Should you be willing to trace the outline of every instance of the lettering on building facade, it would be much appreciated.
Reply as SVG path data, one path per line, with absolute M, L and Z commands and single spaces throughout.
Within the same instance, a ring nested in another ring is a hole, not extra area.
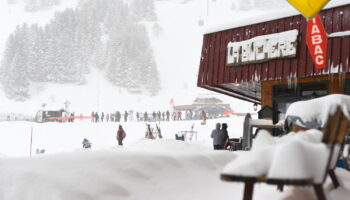
M 298 30 L 293 30 L 272 34 L 260 36 L 255 37 L 248 40 L 241 41 L 237 42 L 230 42 L 227 44 L 226 65 L 229 66 L 237 66 L 254 63 L 259 63 L 274 59 L 281 58 L 291 58 L 296 56 L 297 46 Z

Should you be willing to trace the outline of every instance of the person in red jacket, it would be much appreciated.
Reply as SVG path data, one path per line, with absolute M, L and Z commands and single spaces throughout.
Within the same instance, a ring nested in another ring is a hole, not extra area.
M 126 134 L 121 125 L 119 125 L 119 127 L 116 138 L 118 141 L 118 145 L 121 146 L 124 144 L 122 143 L 124 138 L 126 137 Z

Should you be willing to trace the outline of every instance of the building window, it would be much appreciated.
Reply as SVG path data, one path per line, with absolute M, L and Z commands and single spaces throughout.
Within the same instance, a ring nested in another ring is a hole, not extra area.
M 324 96 L 328 94 L 328 82 L 326 79 L 325 81 L 309 82 L 303 83 L 299 83 L 295 86 L 291 86 L 286 84 L 284 85 L 275 85 L 273 88 L 273 112 L 274 110 L 273 119 L 274 123 L 277 123 L 280 119 L 284 119 L 285 114 L 289 106 L 294 102 L 302 100 L 312 99 L 318 97 Z
M 346 79 L 345 82 L 344 90 L 344 94 L 350 95 L 350 79 Z

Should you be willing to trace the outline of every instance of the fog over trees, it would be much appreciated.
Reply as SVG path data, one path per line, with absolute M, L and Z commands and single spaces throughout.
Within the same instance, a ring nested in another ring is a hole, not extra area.
M 128 1 L 128 5 L 122 0 L 81 0 L 76 9 L 67 9 L 62 12 L 58 12 L 48 24 L 43 27 L 36 24 L 30 25 L 24 24 L 17 26 L 16 30 L 9 36 L 0 66 L 0 81 L 7 96 L 13 100 L 23 101 L 31 97 L 30 88 L 31 83 L 65 83 L 86 84 L 86 76 L 92 68 L 96 68 L 105 74 L 106 79 L 118 87 L 128 89 L 134 92 L 144 92 L 155 96 L 160 89 L 160 81 L 149 38 L 143 21 L 156 21 L 153 0 L 138 0 Z M 31 6 L 33 12 L 49 5 L 39 4 L 47 0 L 33 0 L 34 4 L 26 3 L 26 10 Z M 53 4 L 61 2 L 58 0 L 50 0 Z

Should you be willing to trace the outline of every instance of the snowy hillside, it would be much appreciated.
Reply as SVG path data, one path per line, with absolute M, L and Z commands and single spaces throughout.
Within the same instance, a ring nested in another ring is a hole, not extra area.
M 159 73 L 160 90 L 157 96 L 152 97 L 143 93 L 135 95 L 140 89 L 124 89 L 110 82 L 115 78 L 112 73 L 107 73 L 111 78 L 106 78 L 106 72 L 96 69 L 90 69 L 88 74 L 84 76 L 85 82 L 81 85 L 74 83 L 65 84 L 59 83 L 53 83 L 27 82 L 31 85 L 27 92 L 31 96 L 23 102 L 17 102 L 12 99 L 8 99 L 4 92 L 4 86 L 0 95 L 0 110 L 3 116 L 12 113 L 20 113 L 33 114 L 45 103 L 53 109 L 63 108 L 63 103 L 67 101 L 71 102 L 71 111 L 88 113 L 94 110 L 99 111 L 119 109 L 124 110 L 128 109 L 139 110 L 169 109 L 169 102 L 172 97 L 175 101 L 175 105 L 184 104 L 190 104 L 197 96 L 209 93 L 207 90 L 199 89 L 196 85 L 203 33 L 215 26 L 231 22 L 244 21 L 238 19 L 245 19 L 254 15 L 267 15 L 274 10 L 295 13 L 294 9 L 290 7 L 286 1 L 274 0 L 267 0 L 263 1 L 257 0 L 232 0 L 228 1 L 220 0 L 203 1 L 199 0 L 154 0 L 154 6 L 156 17 L 151 21 L 144 20 L 140 23 L 146 26 L 153 50 L 154 59 Z M 29 0 L 0 0 L 0 26 L 1 30 L 0 37 L 0 52 L 4 52 L 6 42 L 10 34 L 15 32 L 16 26 L 24 23 L 31 24 L 37 23 L 41 26 L 48 24 L 53 18 L 56 11 L 62 12 L 67 8 L 76 8 L 79 0 L 59 0 L 59 4 L 28 11 Z M 230 103 L 235 111 L 251 111 L 253 104 L 240 101 L 220 94 L 218 97 L 226 103 Z M 347 0 L 332 0 L 330 4 L 338 2 L 343 2 Z M 11 83 L 6 86 L 11 89 Z M 31 73 L 33 77 L 38 74 Z
M 94 110 L 100 111 L 116 109 L 137 109 L 142 110 L 169 109 L 169 102 L 172 97 L 175 101 L 175 105 L 192 103 L 195 98 L 200 94 L 208 94 L 207 90 L 200 89 L 196 87 L 196 83 L 202 36 L 204 30 L 204 26 L 199 26 L 198 21 L 203 10 L 206 5 L 197 0 L 189 1 L 176 0 L 174 1 L 155 1 L 155 8 L 157 16 L 157 22 L 144 22 L 148 30 L 151 41 L 158 70 L 160 74 L 161 90 L 159 94 L 154 97 L 141 94 L 132 94 L 127 90 L 114 86 L 105 78 L 103 73 L 98 70 L 92 70 L 86 77 L 86 83 L 83 85 L 69 84 L 50 84 L 31 83 L 30 91 L 31 97 L 24 102 L 18 102 L 8 99 L 2 91 L 0 94 L 0 99 L 2 103 L 0 109 L 3 114 L 16 113 L 34 114 L 40 108 L 42 104 L 46 104 L 53 109 L 58 109 L 64 107 L 63 103 L 67 101 L 71 102 L 71 110 L 77 112 L 89 113 Z M 7 4 L 7 1 L 1 0 L 0 13 L 3 19 L 9 19 L 0 24 L 2 30 L 0 40 L 0 50 L 3 52 L 8 35 L 14 31 L 17 25 L 25 22 L 29 25 L 33 23 L 39 23 L 39 25 L 44 25 L 52 19 L 55 11 L 63 11 L 65 7 L 73 8 L 77 5 L 77 1 L 62 0 L 60 5 L 41 10 L 34 12 L 29 12 L 25 11 L 25 1 L 19 1 L 15 4 Z M 230 103 L 235 111 L 242 112 L 252 109 L 252 104 L 243 102 L 229 97 L 219 95 L 218 98 L 220 98 L 226 103 Z

